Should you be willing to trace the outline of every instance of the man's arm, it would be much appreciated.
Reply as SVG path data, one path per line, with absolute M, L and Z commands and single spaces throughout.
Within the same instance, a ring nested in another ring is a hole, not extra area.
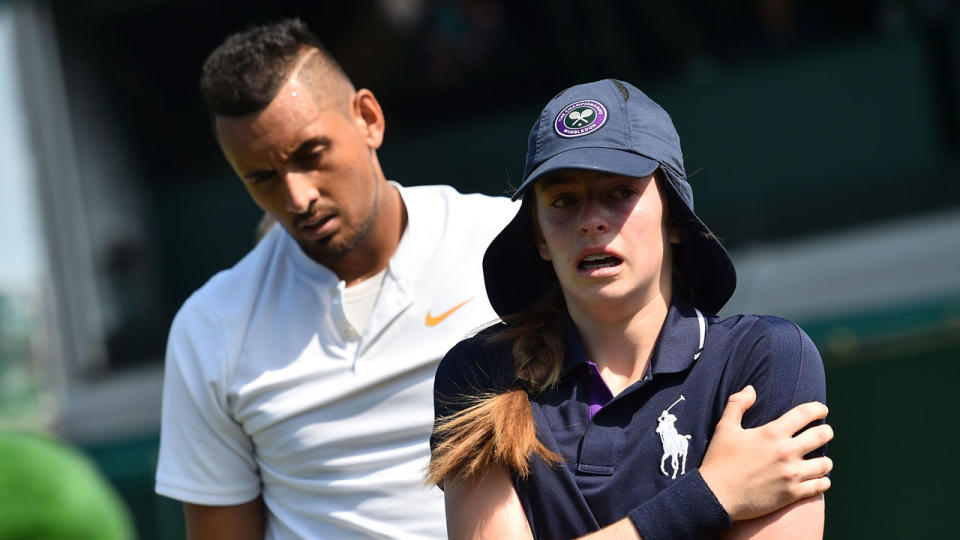
M 265 532 L 265 509 L 262 498 L 258 497 L 252 501 L 243 504 L 228 506 L 209 506 L 184 503 L 183 507 L 188 540 L 262 540 Z
M 226 349 L 219 324 L 211 309 L 205 302 L 201 291 L 192 296 L 181 309 L 174 320 L 167 344 L 161 417 L 160 443 L 156 479 L 156 493 L 184 502 L 187 527 L 194 521 L 198 526 L 191 529 L 191 538 L 209 538 L 203 533 L 216 533 L 222 524 L 227 531 L 230 524 L 211 520 L 217 517 L 229 516 L 228 509 L 244 509 L 243 515 L 237 516 L 237 522 L 259 515 L 259 528 L 251 528 L 263 537 L 263 511 L 251 503 L 260 501 L 261 484 L 252 443 L 240 424 L 233 419 L 216 389 L 224 385 L 217 376 L 227 362 Z M 230 533 L 223 533 L 224 538 L 230 537 Z

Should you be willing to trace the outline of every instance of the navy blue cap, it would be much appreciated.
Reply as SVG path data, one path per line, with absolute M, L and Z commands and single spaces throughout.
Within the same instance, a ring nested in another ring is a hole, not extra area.
M 633 177 L 646 177 L 659 169 L 663 173 L 669 212 L 681 236 L 675 263 L 692 304 L 705 312 L 716 313 L 729 299 L 736 287 L 736 274 L 732 261 L 723 245 L 695 213 L 692 188 L 686 178 L 679 137 L 667 112 L 637 88 L 622 81 L 607 79 L 568 88 L 550 100 L 531 129 L 522 182 L 512 198 L 525 197 L 521 210 L 488 247 L 483 262 L 486 287 L 491 304 L 501 317 L 522 311 L 541 298 L 552 281 L 544 273 L 553 271 L 551 266 L 540 258 L 535 244 L 529 207 L 533 197 L 524 196 L 533 183 L 545 174 L 562 169 L 586 169 Z

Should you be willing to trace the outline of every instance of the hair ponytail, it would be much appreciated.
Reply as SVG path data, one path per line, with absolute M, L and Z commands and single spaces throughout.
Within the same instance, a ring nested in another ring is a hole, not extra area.
M 503 393 L 478 397 L 478 403 L 446 419 L 441 420 L 435 430 L 443 439 L 434 449 L 428 471 L 428 482 L 442 485 L 443 479 L 452 474 L 467 478 L 477 478 L 493 466 L 504 466 L 524 478 L 529 472 L 530 456 L 536 454 L 549 461 L 560 459 L 537 439 L 528 394 L 522 389 L 516 389 Z
M 529 475 L 531 457 L 536 456 L 550 463 L 561 461 L 562 457 L 544 446 L 537 437 L 528 393 L 538 393 L 556 383 L 562 368 L 564 356 L 563 319 L 564 307 L 559 287 L 554 280 L 554 285 L 544 299 L 524 312 L 505 319 L 506 325 L 488 338 L 488 343 L 513 342 L 512 349 L 514 375 L 521 388 L 515 388 L 502 393 L 473 396 L 474 404 L 449 417 L 439 419 L 434 431 L 441 441 L 433 450 L 427 477 L 428 482 L 442 485 L 442 480 L 452 474 L 467 478 L 477 478 L 493 466 L 504 466 L 520 477 Z

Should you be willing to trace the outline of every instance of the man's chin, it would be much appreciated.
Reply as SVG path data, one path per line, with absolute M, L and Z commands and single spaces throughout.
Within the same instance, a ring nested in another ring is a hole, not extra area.
M 351 247 L 340 241 L 336 236 L 319 239 L 310 239 L 296 238 L 297 242 L 303 252 L 308 255 L 311 259 L 325 266 L 329 266 L 341 260 L 351 251 Z
M 310 238 L 297 234 L 292 234 L 302 251 L 319 264 L 329 267 L 334 265 L 356 249 L 367 237 L 367 229 L 358 231 L 352 227 L 339 226 L 330 236 L 319 238 Z

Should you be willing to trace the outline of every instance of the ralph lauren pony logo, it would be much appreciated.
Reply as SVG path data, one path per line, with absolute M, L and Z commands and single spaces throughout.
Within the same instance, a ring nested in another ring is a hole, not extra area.
M 672 405 L 662 412 L 658 419 L 658 426 L 655 430 L 660 436 L 664 452 L 660 464 L 661 471 L 664 475 L 669 476 L 664 466 L 666 459 L 670 457 L 673 470 L 672 479 L 676 479 L 678 468 L 681 475 L 685 475 L 685 466 L 687 457 L 690 435 L 680 435 L 675 426 L 678 417 L 668 411 L 686 398 L 682 395 Z

